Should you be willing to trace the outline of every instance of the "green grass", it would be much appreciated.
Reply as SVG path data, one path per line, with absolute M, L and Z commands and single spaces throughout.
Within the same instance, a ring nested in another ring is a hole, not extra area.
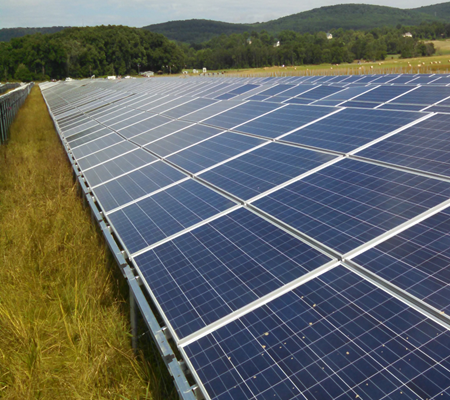
M 117 273 L 117 267 L 77 195 L 67 158 L 55 131 L 38 87 L 34 87 L 11 128 L 11 138 L 8 144 L 0 147 L 0 399 L 163 399 L 172 398 L 173 387 L 169 388 L 170 395 L 160 389 L 161 383 L 171 382 L 165 370 L 136 359 L 130 345 L 128 307 L 124 300 L 123 279 Z
M 439 40 L 431 41 L 431 43 L 433 43 L 436 49 L 436 54 L 439 55 L 449 55 L 450 53 L 450 40 L 446 39 L 448 40 Z

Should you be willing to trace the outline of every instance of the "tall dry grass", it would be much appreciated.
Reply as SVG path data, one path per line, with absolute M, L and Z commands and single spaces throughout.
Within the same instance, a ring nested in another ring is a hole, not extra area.
M 10 142 L 5 146 L 0 146 L 0 399 L 121 399 L 168 398 L 158 391 L 159 380 L 168 378 L 157 374 L 150 366 L 136 360 L 131 349 L 130 342 L 127 310 L 114 263 L 76 193 L 67 159 L 50 119 L 38 87 L 35 87 L 17 116 L 12 128 Z

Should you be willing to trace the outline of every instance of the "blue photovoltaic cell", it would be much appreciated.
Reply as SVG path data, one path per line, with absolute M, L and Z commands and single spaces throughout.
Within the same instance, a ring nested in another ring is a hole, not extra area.
M 438 76 L 436 75 L 432 75 L 434 76 L 420 76 L 410 79 L 412 80 L 408 83 L 410 84 L 419 85 L 417 84 L 425 85 L 431 82 L 436 81 L 437 78 L 438 80 Z
M 237 95 L 245 93 L 251 90 L 259 87 L 259 85 L 251 84 L 248 84 L 244 85 L 235 89 L 231 90 L 230 93 L 233 94 Z
M 174 168 L 160 161 L 158 161 L 130 173 L 114 180 L 99 186 L 94 189 L 94 194 L 101 205 L 103 210 L 107 212 L 113 209 L 152 193 L 153 192 L 180 180 L 186 178 L 186 176 Z
M 404 84 L 411 81 L 411 80 L 415 79 L 416 75 L 410 74 L 404 74 L 402 75 L 397 75 L 397 76 L 388 82 L 391 84 L 395 84 L 399 85 Z
M 110 126 L 118 122 L 122 122 L 124 120 L 138 115 L 142 113 L 144 111 L 140 110 L 128 109 L 123 109 L 124 112 L 120 114 L 115 112 L 104 117 L 96 119 L 100 122 L 107 126 Z
M 289 105 L 281 108 L 261 117 L 255 119 L 236 128 L 239 131 L 263 136 L 271 138 L 275 138 L 291 131 L 315 120 L 323 117 L 337 110 L 327 107 L 315 107 L 296 105 Z
M 450 309 L 450 212 L 447 210 L 430 217 L 424 221 L 389 239 L 374 248 L 367 251 L 353 259 L 357 263 L 441 311 L 449 315 Z
M 218 400 L 253 399 L 269 399 L 348 400 L 352 399 L 391 400 L 443 399 L 450 397 L 450 335 L 449 331 L 341 266 L 334 269 L 185 347 L 185 351 L 211 399 Z
M 215 215 L 235 205 L 236 204 L 212 190 L 192 180 L 189 180 L 154 195 L 113 213 L 108 216 L 115 230 L 131 254 L 202 221 Z
M 205 120 L 204 123 L 210 125 L 216 126 L 222 128 L 231 128 L 236 126 L 249 120 L 250 119 L 255 118 L 273 110 L 281 106 L 277 104 L 256 102 L 248 102 L 246 103 Z
M 294 97 L 307 91 L 317 87 L 317 86 L 309 84 L 302 84 L 297 86 L 296 86 L 284 92 L 277 95 L 276 97 L 282 98 L 279 100 L 281 101 L 285 100 L 288 98 Z
M 103 125 L 97 124 L 97 125 L 72 135 L 71 136 L 66 138 L 67 142 L 70 143 L 75 140 L 79 139 L 83 137 L 99 131 L 100 130 L 107 129 L 109 128 L 105 128 Z
M 151 116 L 151 114 L 142 111 L 137 115 L 133 117 L 121 120 L 109 126 L 116 131 L 119 131 L 124 128 L 128 126 L 136 124 L 144 120 L 145 120 Z
M 332 101 L 334 105 L 338 104 L 344 101 L 368 91 L 371 87 L 349 87 L 341 91 L 336 93 L 329 96 L 325 99 L 314 102 L 314 105 L 326 105 L 331 104 Z
M 128 153 L 104 163 L 84 172 L 85 177 L 89 183 L 91 187 L 99 184 L 108 180 L 113 179 L 120 175 L 131 171 L 144 165 L 157 160 L 153 155 L 141 149 L 136 150 Z
M 340 104 L 340 106 L 350 108 L 365 108 L 372 109 L 377 106 L 381 104 L 381 103 L 366 102 L 358 101 L 357 102 L 358 98 L 355 100 L 349 101 L 342 104 Z M 397 108 L 396 108 L 397 110 L 399 109 Z
M 419 118 L 423 117 L 423 113 L 399 112 L 375 110 L 346 109 L 286 136 L 282 139 L 287 141 L 341 152 L 348 152 L 368 143 L 409 123 Z
M 310 103 L 311 103 L 312 100 L 307 99 L 303 98 L 291 98 L 293 99 L 286 100 L 285 103 L 287 104 L 291 104 L 306 105 Z
M 382 141 L 358 153 L 361 156 L 394 164 L 443 175 L 450 177 L 450 115 L 439 114 L 432 117 Z
M 176 120 L 165 120 L 170 122 L 168 122 L 132 138 L 131 140 L 136 143 L 142 146 L 171 134 L 187 127 L 193 124 L 184 121 Z
M 176 99 L 174 99 L 164 104 L 157 106 L 148 109 L 148 112 L 158 114 L 166 112 L 181 105 L 183 105 L 188 102 L 193 100 L 193 98 L 189 97 L 180 97 Z
M 450 194 L 450 183 L 354 160 L 345 159 L 269 195 L 257 201 L 253 204 L 273 216 L 303 232 L 342 254 L 347 252 L 437 205 L 447 200 Z
M 257 94 L 247 99 L 250 100 L 263 100 L 268 98 L 268 97 L 276 95 L 289 89 L 293 88 L 293 86 L 291 85 L 277 85 L 273 87 L 272 87 Z
M 124 136 L 128 139 L 154 128 L 167 123 L 171 121 L 170 119 L 157 115 L 156 116 L 149 113 L 145 113 L 147 119 L 127 127 L 121 129 L 120 134 Z
M 375 106 L 390 100 L 407 92 L 414 88 L 411 87 L 397 86 L 381 86 L 361 95 L 356 98 L 350 102 L 342 104 L 343 107 L 351 106 L 352 103 L 354 107 L 361 106 L 355 104 L 368 103 L 367 108 Z M 371 88 L 365 88 L 368 90 Z
M 226 93 L 219 95 L 214 99 L 218 100 L 224 100 L 233 99 L 231 98 L 238 96 L 235 94 L 229 93 Z
M 247 200 L 318 166 L 335 158 L 335 156 L 286 145 L 275 143 L 271 143 L 210 170 L 200 175 L 201 178 L 215 185 L 220 188 L 241 198 Z
M 328 86 L 320 86 L 312 90 L 307 92 L 299 95 L 295 98 L 298 99 L 308 99 L 310 102 L 314 100 L 318 100 L 331 95 L 344 89 L 342 87 Z M 290 99 L 293 100 L 295 99 Z M 291 102 L 293 101 L 288 101 Z
M 121 155 L 132 150 L 137 149 L 137 146 L 127 141 L 124 141 L 117 144 L 96 152 L 78 160 L 77 160 L 79 167 L 83 170 L 94 166 L 100 163 L 104 162 Z
M 241 208 L 227 215 L 213 221 L 143 254 L 136 257 L 135 260 L 165 314 L 180 339 L 217 320 L 330 261 L 328 257 L 247 210 Z
M 420 105 L 427 106 L 431 105 L 446 98 L 450 96 L 450 87 L 422 86 L 413 91 L 402 96 L 392 101 L 392 104 Z
M 125 140 L 114 132 L 110 134 L 103 137 L 87 143 L 76 148 L 72 150 L 73 155 L 77 158 L 85 157 L 90 154 L 123 141 Z
M 244 103 L 241 101 L 228 100 L 230 101 L 225 101 L 219 102 L 192 113 L 183 117 L 184 120 L 188 121 L 199 122 L 208 118 L 237 106 Z
M 169 157 L 168 160 L 190 172 L 195 173 L 207 168 L 259 145 L 265 142 L 264 140 L 229 132 L 224 133 L 207 140 L 184 150 Z
M 202 125 L 195 124 L 197 125 L 192 126 L 153 142 L 144 147 L 162 157 L 164 157 L 175 152 L 183 149 L 196 143 L 223 132 L 222 130 Z
M 199 98 L 194 100 L 163 113 L 163 115 L 167 116 L 171 118 L 178 118 L 182 117 L 199 109 L 203 108 L 216 102 L 215 100 Z
M 111 130 L 108 128 L 102 128 L 104 129 L 97 130 L 93 133 L 88 134 L 78 138 L 77 139 L 70 142 L 70 147 L 73 149 L 84 144 L 102 137 L 111 133 Z
M 378 109 L 383 110 L 393 110 L 412 111 L 420 111 L 427 106 L 421 105 L 400 104 L 393 102 L 393 103 L 389 103 L 385 104 L 378 108 Z
M 61 128 L 61 130 L 66 138 L 68 138 L 73 135 L 83 132 L 88 129 L 94 127 L 98 127 L 98 122 L 90 120 L 90 121 L 83 123 L 79 125 L 75 123 L 75 127 L 72 127 L 68 129 L 65 129 Z

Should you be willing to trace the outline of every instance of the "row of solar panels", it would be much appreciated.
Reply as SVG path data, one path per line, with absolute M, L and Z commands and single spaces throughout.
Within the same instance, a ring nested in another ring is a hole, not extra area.
M 446 76 L 382 76 L 233 79 L 164 79 L 124 82 L 80 82 L 41 85 L 42 90 L 66 145 L 109 224 L 137 270 L 206 398 L 223 399 L 251 399 L 443 398 L 450 397 L 450 342 L 448 312 L 450 304 L 450 223 L 449 116 L 444 113 L 450 92 Z

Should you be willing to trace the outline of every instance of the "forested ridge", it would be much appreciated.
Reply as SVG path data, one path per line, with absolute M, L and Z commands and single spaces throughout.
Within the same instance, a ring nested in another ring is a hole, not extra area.
M 131 28 L 123 26 L 99 26 L 97 27 L 71 28 L 52 34 L 43 34 L 39 33 L 12 39 L 8 42 L 0 42 L 0 77 L 5 80 L 14 77 L 19 80 L 45 80 L 50 78 L 79 77 L 87 77 L 93 75 L 135 74 L 139 70 L 159 70 L 170 64 L 172 72 L 179 72 L 183 66 L 184 55 L 180 47 L 160 34 L 154 33 L 137 28 Z
M 339 29 L 331 30 L 332 39 L 328 39 L 325 32 L 303 34 L 290 30 L 285 30 L 275 36 L 266 31 L 253 31 L 227 35 L 223 34 L 201 44 L 191 45 L 170 41 L 162 35 L 141 29 L 122 26 L 104 26 L 80 28 L 69 28 L 53 34 L 35 34 L 13 39 L 8 42 L 0 42 L 0 80 L 16 79 L 21 81 L 59 79 L 69 76 L 75 78 L 95 76 L 135 74 L 139 71 L 169 72 L 176 73 L 185 68 L 196 68 L 221 69 L 330 63 L 337 64 L 359 60 L 383 60 L 389 55 L 398 54 L 402 57 L 427 56 L 435 52 L 434 46 L 425 40 L 450 37 L 450 24 L 435 22 L 416 26 L 405 26 L 376 28 L 369 31 L 360 31 Z M 412 37 L 405 37 L 406 32 L 412 33 Z
M 391 7 L 362 4 L 343 4 L 332 6 L 326 6 L 261 23 L 247 24 L 233 24 L 216 21 L 196 19 L 181 21 L 174 21 L 146 26 L 144 28 L 164 35 L 170 39 L 188 43 L 201 43 L 223 33 L 227 34 L 249 32 L 254 31 L 258 32 L 266 31 L 270 34 L 276 35 L 285 30 L 292 30 L 299 33 L 314 33 L 341 28 L 345 30 L 368 30 L 385 27 L 395 27 L 399 25 L 406 25 L 411 26 L 423 23 L 444 22 L 450 21 L 450 2 L 412 9 L 402 9 Z

